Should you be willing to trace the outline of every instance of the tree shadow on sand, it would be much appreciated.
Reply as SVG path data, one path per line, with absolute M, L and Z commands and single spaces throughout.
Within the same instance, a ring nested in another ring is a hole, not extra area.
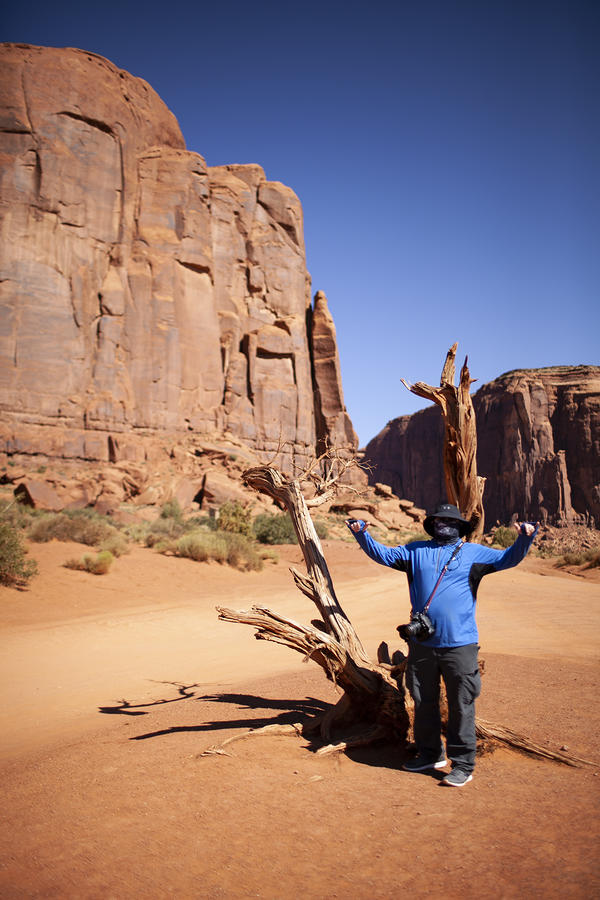
M 193 689 L 200 686 L 200 682 L 188 685 L 176 682 L 166 681 L 156 681 L 153 683 L 171 685 L 178 689 L 178 696 L 169 699 L 163 698 L 143 703 L 134 704 L 125 699 L 118 700 L 114 706 L 102 706 L 97 709 L 101 714 L 114 715 L 140 716 L 149 714 L 143 710 L 149 708 L 195 698 Z
M 99 712 L 105 714 L 134 716 L 147 715 L 151 708 L 185 700 L 197 700 L 206 702 L 230 704 L 246 710 L 276 711 L 278 715 L 272 716 L 267 715 L 234 719 L 215 720 L 194 725 L 174 726 L 134 736 L 130 740 L 139 741 L 172 734 L 190 732 L 208 732 L 236 728 L 254 729 L 270 725 L 290 725 L 304 718 L 308 718 L 322 714 L 331 704 L 309 696 L 303 700 L 295 699 L 276 699 L 237 693 L 208 694 L 197 696 L 194 690 L 199 684 L 187 685 L 175 682 L 156 682 L 163 684 L 170 684 L 177 688 L 178 696 L 171 698 L 164 698 L 136 704 L 124 699 L 118 701 L 116 705 L 99 707 Z

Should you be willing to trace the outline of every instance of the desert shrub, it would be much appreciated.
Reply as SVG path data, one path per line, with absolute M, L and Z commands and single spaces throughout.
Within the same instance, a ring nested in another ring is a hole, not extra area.
M 255 536 L 260 543 L 269 544 L 290 544 L 297 543 L 297 537 L 291 520 L 287 514 L 283 513 L 275 514 L 264 513 L 258 515 L 254 520 L 253 525 L 253 529 Z
M 253 542 L 243 535 L 227 532 L 210 532 L 194 531 L 184 535 L 175 542 L 169 545 L 168 550 L 178 556 L 185 557 L 201 562 L 212 560 L 221 563 L 225 563 L 242 570 L 260 570 L 262 566 L 262 560 Z
M 568 565 L 582 565 L 586 561 L 584 552 L 566 552 L 562 557 L 557 560 L 556 567 L 562 567 Z
M 327 538 L 329 534 L 329 530 L 327 524 L 322 519 L 314 520 L 315 529 L 320 539 L 323 540 Z
M 150 530 L 150 523 L 143 521 L 141 522 L 136 522 L 128 524 L 123 528 L 123 532 L 127 539 L 135 543 L 145 544 L 146 538 Z
M 507 526 L 499 526 L 495 531 L 493 537 L 493 544 L 503 548 L 508 548 L 514 543 L 517 537 L 517 531 L 513 527 Z
M 160 518 L 150 524 L 144 538 L 145 545 L 148 547 L 156 547 L 157 544 L 170 540 L 175 540 L 185 533 L 186 529 L 184 522 L 172 517 Z
M 128 553 L 130 549 L 129 542 L 125 536 L 125 535 L 120 532 L 116 532 L 115 534 L 110 536 L 99 545 L 99 551 L 108 551 L 115 557 L 120 557 Z
M 596 569 L 600 567 L 600 550 L 590 550 L 590 556 L 588 562 L 588 568 L 592 569 Z
M 171 552 L 178 556 L 192 559 L 199 562 L 214 560 L 221 563 L 225 561 L 226 557 L 225 541 L 224 536 L 205 532 L 195 531 L 183 535 L 176 541 L 170 542 L 169 546 L 164 548 L 162 552 Z
M 103 517 L 91 510 L 65 511 L 58 513 L 46 513 L 34 522 L 29 531 L 29 538 L 36 542 L 47 542 L 53 539 L 61 541 L 71 541 L 85 544 L 91 546 L 98 546 L 113 536 L 121 533 Z
M 195 516 L 185 519 L 181 516 L 165 516 L 161 513 L 160 517 L 153 522 L 142 522 L 129 525 L 123 530 L 131 540 L 160 551 L 164 551 L 171 544 L 188 532 L 216 530 L 216 520 L 206 516 Z M 174 508 L 165 504 L 169 510 Z
M 216 525 L 217 530 L 225 532 L 244 535 L 251 538 L 253 534 L 251 516 L 249 510 L 240 503 L 236 501 L 228 501 L 219 508 L 219 514 Z
M 267 561 L 271 562 L 275 564 L 279 561 L 279 554 L 276 550 L 265 548 L 267 547 L 261 547 L 258 552 L 260 557 L 263 561 Z
M 588 568 L 593 568 L 600 567 L 600 550 L 597 549 L 589 552 Z
M 263 560 L 256 547 L 255 542 L 242 534 L 238 534 L 225 532 L 223 535 L 226 539 L 227 547 L 227 553 L 226 560 L 229 565 L 244 571 L 252 570 L 257 571 L 263 568 Z
M 69 559 L 63 564 L 67 568 L 90 572 L 91 574 L 98 575 L 106 574 L 109 570 L 112 564 L 114 558 L 111 552 L 107 550 L 102 550 L 95 556 L 91 554 L 84 554 L 79 560 L 75 559 Z
M 556 563 L 556 567 L 563 567 L 569 565 L 574 565 L 579 566 L 586 565 L 587 568 L 594 568 L 600 566 L 600 550 L 595 548 L 587 550 L 568 552 L 564 553 L 560 559 Z
M 277 513 L 273 514 L 266 513 L 257 515 L 252 526 L 254 535 L 260 543 L 269 544 L 297 544 L 298 540 L 291 519 L 287 513 Z M 319 538 L 324 539 L 329 535 L 328 525 L 322 520 L 316 520 L 314 524 Z
M 180 505 L 178 499 L 173 499 L 165 502 L 162 506 L 160 515 L 162 519 L 172 519 L 178 522 L 183 522 L 183 513 Z
M 26 560 L 26 552 L 21 535 L 9 522 L 0 521 L 0 583 L 6 585 L 24 586 L 37 572 L 37 563 L 33 560 Z
M 212 516 L 205 515 L 201 516 L 193 516 L 185 520 L 186 529 L 190 531 L 195 530 L 208 530 L 215 531 L 218 527 L 218 523 L 216 517 Z
M 14 498 L 8 502 L 3 502 L 0 506 L 0 514 L 2 521 L 12 526 L 13 528 L 23 530 L 29 527 L 35 517 L 39 517 L 41 513 Z

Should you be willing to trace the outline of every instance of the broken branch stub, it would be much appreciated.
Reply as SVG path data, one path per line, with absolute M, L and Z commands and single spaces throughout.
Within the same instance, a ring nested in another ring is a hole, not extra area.
M 402 383 L 413 393 L 437 404 L 441 410 L 445 427 L 443 455 L 443 463 L 447 500 L 458 507 L 473 527 L 467 539 L 471 541 L 479 541 L 483 535 L 484 525 L 483 494 L 485 479 L 477 474 L 476 456 L 477 448 L 476 420 L 470 392 L 471 380 L 467 357 L 461 369 L 458 388 L 454 385 L 457 342 L 448 351 L 442 371 L 439 388 L 421 382 L 411 384 L 401 378 Z

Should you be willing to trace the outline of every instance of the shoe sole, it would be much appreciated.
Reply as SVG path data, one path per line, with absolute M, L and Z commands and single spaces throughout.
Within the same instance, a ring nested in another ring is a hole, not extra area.
M 416 768 L 409 767 L 403 766 L 403 771 L 413 772 L 415 773 L 432 769 L 440 769 L 445 768 L 448 764 L 448 760 L 439 761 Z
M 465 781 L 459 784 L 458 783 L 454 783 L 446 778 L 443 779 L 441 783 L 446 786 L 457 787 L 462 787 L 473 779 L 473 775 L 468 775 Z

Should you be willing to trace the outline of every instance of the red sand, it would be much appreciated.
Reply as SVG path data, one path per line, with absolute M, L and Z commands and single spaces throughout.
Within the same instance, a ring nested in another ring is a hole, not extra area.
M 599 765 L 575 769 L 504 750 L 479 758 L 473 782 L 459 790 L 439 787 L 439 775 L 410 775 L 401 771 L 402 754 L 392 746 L 375 747 L 336 757 L 317 758 L 301 737 L 254 737 L 228 746 L 231 756 L 198 757 L 203 750 L 249 727 L 297 720 L 338 696 L 319 668 L 284 647 L 255 641 L 251 628 L 218 622 L 214 606 L 246 608 L 256 601 L 305 622 L 315 611 L 293 586 L 286 565 L 301 562 L 298 548 L 282 548 L 280 562 L 248 575 L 218 566 L 168 558 L 141 548 L 116 561 L 109 575 L 97 577 L 61 567 L 82 548 L 54 542 L 30 548 L 42 571 L 27 591 L 0 588 L 3 687 L 1 764 L 5 814 L 1 837 L 0 893 L 3 898 L 182 898 L 393 897 L 404 889 L 416 897 L 592 897 L 600 888 L 597 811 L 600 765 L 598 704 L 600 589 L 597 570 L 584 578 L 555 570 L 549 562 L 529 559 L 517 569 L 485 578 L 480 589 L 478 614 L 486 672 L 477 714 L 512 728 L 555 750 L 565 744 L 573 754 L 595 760 Z M 405 577 L 372 564 L 354 545 L 326 541 L 325 551 L 342 604 L 372 655 L 381 639 L 399 647 L 394 626 L 406 618 L 408 604 Z

